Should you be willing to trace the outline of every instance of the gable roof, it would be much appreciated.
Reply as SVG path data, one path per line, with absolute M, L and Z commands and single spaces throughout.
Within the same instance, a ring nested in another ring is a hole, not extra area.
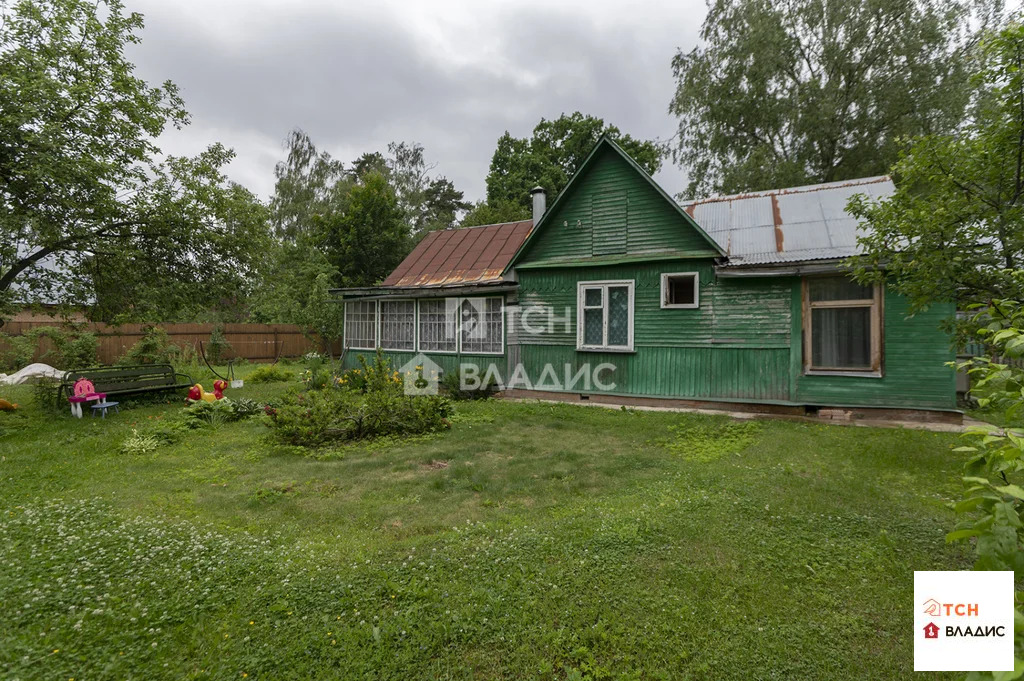
M 887 175 L 853 180 L 711 198 L 695 201 L 684 205 L 685 210 L 717 241 L 728 256 L 726 267 L 798 262 L 812 260 L 845 258 L 858 254 L 861 249 L 857 242 L 858 220 L 845 209 L 849 199 L 856 194 L 865 194 L 875 201 L 889 196 L 896 190 L 892 181 Z
M 383 287 L 432 287 L 502 282 L 502 274 L 513 256 L 530 234 L 533 225 L 532 220 L 436 231 L 428 234 L 382 283 Z
M 550 216 L 556 213 L 556 208 L 571 194 L 580 178 L 585 175 L 588 168 L 603 148 L 610 148 L 626 161 L 665 201 L 677 211 L 685 222 L 702 237 L 706 240 L 711 249 L 724 255 L 724 251 L 717 242 L 706 233 L 690 214 L 684 211 L 644 169 L 617 144 L 606 135 L 603 135 L 566 185 L 558 195 L 553 203 L 548 207 L 527 238 L 512 258 L 506 267 L 512 267 L 526 251 L 529 244 L 546 225 Z

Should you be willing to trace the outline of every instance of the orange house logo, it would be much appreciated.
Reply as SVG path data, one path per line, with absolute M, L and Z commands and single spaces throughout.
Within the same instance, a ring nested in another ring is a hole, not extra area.
M 945 616 L 976 617 L 979 615 L 979 605 L 976 603 L 941 603 L 935 599 L 930 598 L 923 603 L 924 613 L 933 617 Z

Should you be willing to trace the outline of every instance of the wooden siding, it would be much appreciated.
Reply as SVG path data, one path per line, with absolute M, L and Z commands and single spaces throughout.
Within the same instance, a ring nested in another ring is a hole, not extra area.
M 506 377 L 507 365 L 505 355 L 487 355 L 423 353 L 423 355 L 438 365 L 443 373 L 449 373 L 456 372 L 462 364 L 474 364 L 482 377 L 487 372 L 489 367 L 493 364 L 502 377 Z M 369 363 L 373 363 L 375 352 L 363 350 L 348 350 L 344 357 L 342 365 L 344 369 L 360 368 L 361 364 L 358 357 L 362 356 Z M 392 369 L 398 370 L 418 356 L 415 352 L 383 351 L 384 356 L 390 361 Z
M 556 205 L 521 258 L 522 262 L 552 258 L 586 258 L 614 253 L 638 253 L 667 250 L 690 252 L 709 252 L 714 248 L 625 160 L 610 148 L 604 148 L 592 161 L 564 199 Z
M 578 282 L 627 279 L 635 281 L 634 347 L 698 347 L 789 348 L 791 330 L 790 281 L 774 279 L 744 280 L 716 279 L 711 260 L 679 260 L 633 265 L 533 270 L 521 270 L 519 296 L 521 311 L 530 306 L 551 307 L 559 320 L 551 332 L 530 333 L 523 328 L 521 313 L 513 330 L 520 344 L 576 345 L 576 294 Z M 661 309 L 661 273 L 698 271 L 700 282 L 700 306 L 696 309 Z M 526 319 L 530 322 L 541 315 L 532 315 Z
M 956 409 L 955 371 L 944 364 L 956 359 L 949 336 L 941 330 L 941 323 L 955 313 L 952 304 L 938 304 L 909 318 L 909 307 L 905 298 L 887 289 L 884 298 L 882 377 L 804 375 L 800 365 L 794 368 L 795 386 L 793 400 L 808 404 L 817 405 L 900 407 L 922 407 L 944 409 Z M 799 311 L 800 299 L 799 286 L 794 286 L 792 305 Z

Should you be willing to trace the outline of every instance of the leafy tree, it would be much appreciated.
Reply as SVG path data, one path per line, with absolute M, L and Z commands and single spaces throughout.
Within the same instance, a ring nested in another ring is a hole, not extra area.
M 395 193 L 384 176 L 376 172 L 370 172 L 360 184 L 353 186 L 348 194 L 348 207 L 344 213 L 335 212 L 321 219 L 322 248 L 338 274 L 338 284 L 345 287 L 373 285 L 392 271 L 407 253 L 409 241 L 409 231 Z
M 364 154 L 353 163 L 353 173 L 356 178 L 363 178 L 373 172 L 383 176 L 393 188 L 413 238 L 418 238 L 428 232 L 453 226 L 458 214 L 469 209 L 472 205 L 465 201 L 463 192 L 457 190 L 452 182 L 444 176 L 431 177 L 431 172 L 437 164 L 426 164 L 424 147 L 419 143 L 393 142 L 388 144 L 388 157 L 376 152 Z
M 893 169 L 898 181 L 896 193 L 884 201 L 872 202 L 862 195 L 851 202 L 850 210 L 872 228 L 859 240 L 867 253 L 853 261 L 854 274 L 863 281 L 879 281 L 884 277 L 919 310 L 936 301 L 953 300 L 961 307 L 1004 297 L 1024 298 L 1024 148 L 1024 24 L 1014 23 L 1000 32 L 989 34 L 980 44 L 978 69 L 970 81 L 980 94 L 975 114 L 957 133 L 924 136 L 916 141 Z
M 663 148 L 657 142 L 637 140 L 599 119 L 576 112 L 570 115 L 563 114 L 556 120 L 541 119 L 530 138 L 516 138 L 506 131 L 499 139 L 490 166 L 487 182 L 487 203 L 498 215 L 514 214 L 508 207 L 515 206 L 519 208 L 512 219 L 525 219 L 530 216 L 532 207 L 530 190 L 538 185 L 544 187 L 553 198 L 557 195 L 579 168 L 601 137 L 606 135 L 613 139 L 642 167 L 651 175 L 661 167 Z
M 688 198 L 715 193 L 733 193 L 884 174 L 897 157 L 903 137 L 950 132 L 960 123 L 970 97 L 968 47 L 971 41 L 970 24 L 995 20 L 1001 9 L 1001 0 L 950 0 L 868 0 L 864 2 L 834 2 L 827 0 L 709 0 L 709 10 L 701 31 L 703 44 L 688 52 L 679 51 L 671 62 L 678 87 L 668 110 L 680 118 L 674 158 L 689 170 Z
M 283 238 L 294 240 L 301 234 L 311 235 L 315 216 L 323 214 L 329 210 L 332 199 L 337 192 L 337 185 L 347 180 L 348 176 L 342 162 L 335 160 L 326 152 L 318 151 L 309 136 L 302 130 L 294 129 L 285 141 L 288 152 L 287 159 L 275 166 L 275 192 L 270 204 L 272 219 L 276 233 Z
M 955 529 L 947 535 L 947 541 L 970 541 L 975 557 L 975 570 L 1013 571 L 1017 580 L 1024 576 L 1024 456 L 1024 428 L 1019 427 L 1024 421 L 1024 370 L 992 358 L 997 357 L 1024 358 L 1024 308 L 1019 301 L 997 300 L 988 305 L 978 306 L 974 326 L 980 329 L 980 337 L 992 356 L 979 358 L 960 366 L 971 375 L 971 394 L 977 398 L 980 406 L 1003 422 L 1005 428 L 990 424 L 969 426 L 964 433 L 969 443 L 954 450 L 968 456 L 963 475 L 964 491 L 954 508 L 960 518 Z M 1014 648 L 1015 652 L 1015 672 L 991 673 L 972 672 L 967 678 L 973 681 L 1020 679 L 1024 663 L 1024 614 L 1015 606 Z
M 229 184 L 221 171 L 234 154 L 217 144 L 195 158 L 160 158 L 154 142 L 168 124 L 181 128 L 189 119 L 173 82 L 154 88 L 133 75 L 133 66 L 124 56 L 125 45 L 138 43 L 143 22 L 140 14 L 126 13 L 118 0 L 25 0 L 0 6 L 0 306 L 46 298 L 82 303 L 92 298 L 92 272 L 113 269 L 128 277 L 121 288 L 144 283 L 149 289 L 133 293 L 159 306 L 154 287 L 187 279 L 201 287 L 217 283 L 224 271 L 244 271 L 258 255 L 262 225 L 250 219 L 259 211 L 239 207 L 244 191 Z M 173 301 L 169 314 L 181 311 Z
M 295 241 L 283 241 L 271 249 L 258 274 L 260 285 L 252 297 L 250 307 L 250 320 L 259 323 L 284 323 L 303 324 L 310 316 L 309 308 L 316 304 L 312 294 L 317 280 L 325 275 L 332 282 L 337 276 L 335 268 L 322 251 L 309 237 L 300 234 Z
M 473 226 L 503 223 L 530 219 L 531 212 L 518 203 L 500 202 L 491 203 L 486 201 L 480 201 L 473 205 L 460 222 L 460 226 Z

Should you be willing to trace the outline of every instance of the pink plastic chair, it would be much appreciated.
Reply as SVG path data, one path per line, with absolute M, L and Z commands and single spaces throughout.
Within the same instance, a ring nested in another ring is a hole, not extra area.
M 71 414 L 78 418 L 82 418 L 83 414 L 82 409 L 82 403 L 89 401 L 99 400 L 101 401 L 105 399 L 106 393 L 97 393 L 92 382 L 85 378 L 81 378 L 73 385 L 73 395 L 68 398 L 71 405 Z

